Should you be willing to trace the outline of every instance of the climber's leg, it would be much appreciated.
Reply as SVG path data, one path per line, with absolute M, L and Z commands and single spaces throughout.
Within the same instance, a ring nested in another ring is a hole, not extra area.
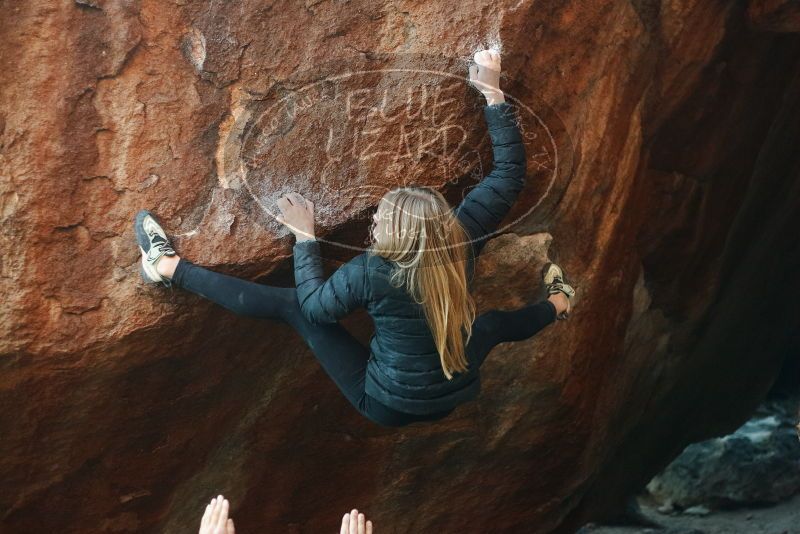
M 209 270 L 196 265 L 182 258 L 178 261 L 171 278 L 173 284 L 214 302 L 239 315 L 265 319 L 279 319 L 286 320 L 287 315 L 296 307 L 296 293 L 294 288 L 280 288 L 252 282 Z
M 397 411 L 379 402 L 365 393 L 365 385 L 367 365 L 370 358 L 369 350 L 339 324 L 323 325 L 316 325 L 309 322 L 302 313 L 295 297 L 295 306 L 284 318 L 297 331 L 311 349 L 325 371 L 354 407 L 363 415 L 372 421 L 383 426 L 396 427 L 404 426 L 414 422 L 442 419 L 452 411 L 423 415 L 410 414 Z
M 503 311 L 493 310 L 480 315 L 473 324 L 473 333 L 466 348 L 467 357 L 471 368 L 479 368 L 490 351 L 499 343 L 525 340 L 533 336 L 547 326 L 555 322 L 558 309 L 553 300 L 549 299 L 514 311 Z
M 301 312 L 294 288 L 279 288 L 247 281 L 199 267 L 184 259 L 180 259 L 172 277 L 173 284 L 210 300 L 239 315 L 268 319 L 281 319 L 294 328 L 310 348 L 324 370 L 351 404 L 363 415 L 377 424 L 388 426 L 402 426 L 418 421 L 438 419 L 445 416 L 448 412 L 423 416 L 399 412 L 380 403 L 365 393 L 366 368 L 370 355 L 369 350 L 339 324 L 317 325 L 310 323 Z
M 174 285 L 190 291 L 214 302 L 239 315 L 267 319 L 280 319 L 292 326 L 314 352 L 324 369 L 351 403 L 358 408 L 364 394 L 364 383 L 369 351 L 338 324 L 326 325 L 315 325 L 306 320 L 300 311 L 295 288 L 280 288 L 251 282 L 196 266 L 187 260 L 181 259 L 176 268 L 172 281 Z
M 363 415 L 372 421 L 383 426 L 398 427 L 419 421 L 436 420 L 448 415 L 452 409 L 446 412 L 427 415 L 417 415 L 400 412 L 386 406 L 365 393 L 365 385 L 367 365 L 370 358 L 369 350 L 339 324 L 317 325 L 310 323 L 300 311 L 299 302 L 284 319 L 297 331 L 314 353 L 323 368 L 352 405 Z
M 313 325 L 305 319 L 300 311 L 295 288 L 280 288 L 251 282 L 200 267 L 182 258 L 176 267 L 172 281 L 174 285 L 206 298 L 239 315 L 265 319 L 281 319 L 294 328 L 312 350 L 326 372 L 333 380 L 348 400 L 358 409 L 363 401 L 366 367 L 370 352 L 338 324 L 328 325 Z

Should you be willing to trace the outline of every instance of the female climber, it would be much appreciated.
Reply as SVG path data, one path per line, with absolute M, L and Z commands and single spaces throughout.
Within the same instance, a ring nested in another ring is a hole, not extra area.
M 135 230 L 142 255 L 141 273 L 146 282 L 182 287 L 241 315 L 285 321 L 297 331 L 346 398 L 364 416 L 382 426 L 399 426 L 444 418 L 457 406 L 476 397 L 480 389 L 479 368 L 493 347 L 500 343 L 527 339 L 558 319 L 567 318 L 574 292 L 558 265 L 550 263 L 541 272 L 549 298 L 514 311 L 490 311 L 477 317 L 467 286 L 477 256 L 514 203 L 524 184 L 526 161 L 524 147 L 514 114 L 499 86 L 500 56 L 493 50 L 476 52 L 468 79 L 486 98 L 485 116 L 493 148 L 494 169 L 464 199 L 458 208 L 453 211 L 439 191 L 424 187 L 404 187 L 390 191 L 382 199 L 373 218 L 372 243 L 368 251 L 353 258 L 325 281 L 319 245 L 314 236 L 314 204 L 294 192 L 278 199 L 279 219 L 297 237 L 293 250 L 296 288 L 280 288 L 246 281 L 202 268 L 177 255 L 163 229 L 152 214 L 143 210 L 136 215 Z M 366 309 L 374 321 L 375 332 L 367 349 L 336 322 L 359 306 Z

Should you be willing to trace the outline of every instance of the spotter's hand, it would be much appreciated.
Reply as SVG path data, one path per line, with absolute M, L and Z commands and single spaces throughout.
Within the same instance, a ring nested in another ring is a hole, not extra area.
M 373 534 L 373 526 L 372 521 L 366 520 L 364 513 L 359 513 L 357 509 L 354 509 L 349 513 L 344 514 L 340 530 L 340 534 Z
M 229 508 L 229 502 L 221 494 L 208 504 L 201 520 L 201 525 L 199 530 L 199 534 L 235 534 L 235 527 L 232 518 L 228 518 Z
M 285 225 L 296 237 L 298 241 L 315 240 L 314 227 L 314 204 L 297 193 L 290 193 L 278 199 L 277 204 L 280 214 L 276 217 L 277 221 Z
M 500 103 L 505 101 L 503 93 L 500 89 L 501 59 L 498 51 L 489 49 L 475 53 L 474 58 L 475 64 L 469 67 L 469 82 L 485 96 L 488 105 Z

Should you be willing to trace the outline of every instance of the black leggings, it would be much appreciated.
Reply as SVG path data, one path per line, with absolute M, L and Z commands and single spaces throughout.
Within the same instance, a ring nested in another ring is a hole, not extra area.
M 380 425 L 397 427 L 420 421 L 433 421 L 447 416 L 452 410 L 426 415 L 411 414 L 397 411 L 384 405 L 365 393 L 365 381 L 369 350 L 338 324 L 316 325 L 309 322 L 301 313 L 294 288 L 280 288 L 247 281 L 196 266 L 186 259 L 180 259 L 173 276 L 174 284 L 214 302 L 239 315 L 267 319 L 283 320 L 295 329 L 311 349 L 323 368 L 351 404 L 364 416 Z M 490 311 L 479 316 L 474 322 L 472 336 L 466 348 L 469 365 L 479 367 L 493 347 L 500 343 L 527 339 L 555 320 L 556 308 L 551 302 L 545 300 L 515 311 Z

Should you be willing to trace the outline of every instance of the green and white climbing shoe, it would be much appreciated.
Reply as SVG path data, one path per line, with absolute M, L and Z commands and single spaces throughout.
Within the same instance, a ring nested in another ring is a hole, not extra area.
M 146 210 L 140 210 L 135 217 L 134 228 L 138 244 L 143 256 L 140 267 L 140 274 L 146 283 L 161 283 L 169 288 L 172 282 L 158 273 L 156 266 L 162 256 L 174 256 L 176 253 L 163 229 L 153 214 Z
M 560 320 L 568 319 L 571 308 L 571 301 L 575 294 L 574 288 L 566 282 L 566 279 L 562 269 L 556 263 L 547 263 L 542 270 L 542 278 L 548 295 L 562 293 L 567 297 L 568 301 L 567 310 L 555 317 Z

